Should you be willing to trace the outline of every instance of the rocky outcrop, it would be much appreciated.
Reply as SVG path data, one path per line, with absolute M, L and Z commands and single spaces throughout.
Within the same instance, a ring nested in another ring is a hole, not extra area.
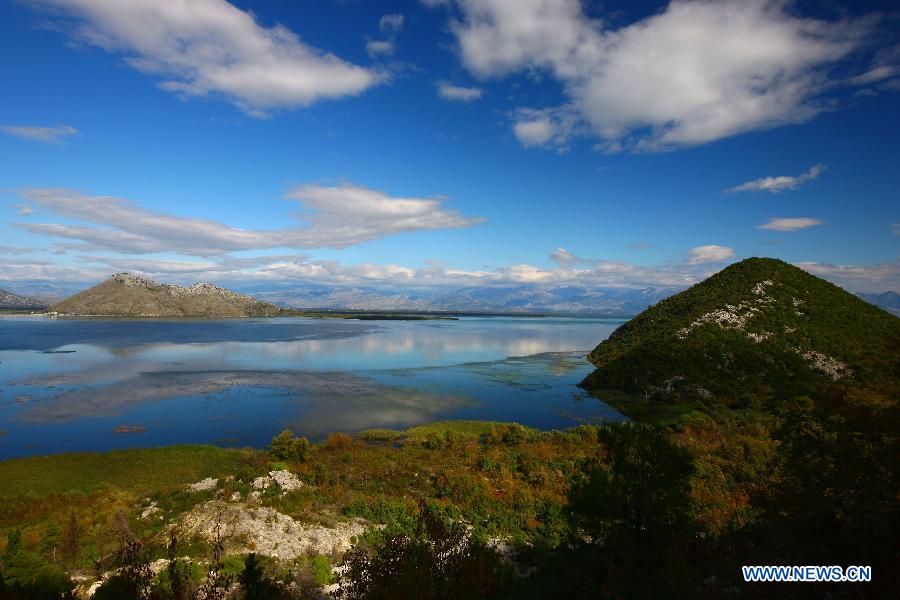
M 370 525 L 367 521 L 357 518 L 333 521 L 323 515 L 323 523 L 302 523 L 269 507 L 248 505 L 243 503 L 231 503 L 219 500 L 213 500 L 196 506 L 184 515 L 178 527 L 185 538 L 195 536 L 214 542 L 218 531 L 228 553 L 246 554 L 251 552 L 275 558 L 291 560 L 300 556 L 320 554 L 327 555 L 342 554 L 351 548 L 353 538 L 363 534 Z

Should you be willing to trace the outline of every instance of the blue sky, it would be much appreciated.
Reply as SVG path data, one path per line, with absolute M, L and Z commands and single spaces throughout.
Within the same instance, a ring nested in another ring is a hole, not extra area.
M 0 287 L 20 281 L 91 283 L 123 269 L 166 281 L 316 283 L 410 289 L 514 284 L 608 286 L 688 284 L 742 257 L 774 255 L 857 291 L 900 289 L 900 172 L 900 19 L 887 3 L 837 10 L 833 2 L 721 1 L 579 3 L 574 0 L 477 0 L 405 2 L 285 2 L 46 0 L 0 4 L 0 69 L 5 84 L 0 106 Z

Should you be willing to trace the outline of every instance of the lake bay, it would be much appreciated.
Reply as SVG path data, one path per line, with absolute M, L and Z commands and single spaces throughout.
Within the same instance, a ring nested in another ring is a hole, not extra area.
M 572 427 L 580 423 L 623 419 L 618 412 L 575 387 L 592 369 L 584 355 L 624 321 L 616 319 L 465 317 L 458 320 L 390 321 L 291 318 L 207 320 L 67 320 L 38 317 L 0 317 L 0 459 L 37 454 L 188 443 L 263 447 L 284 427 L 316 440 L 333 431 L 355 432 L 372 427 L 402 428 L 443 419 L 476 419 L 512 421 L 544 429 Z

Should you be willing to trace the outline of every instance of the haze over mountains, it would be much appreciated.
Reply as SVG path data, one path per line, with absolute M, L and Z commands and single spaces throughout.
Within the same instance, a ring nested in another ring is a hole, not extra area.
M 425 292 L 393 292 L 364 287 L 312 286 L 257 286 L 235 286 L 237 290 L 285 307 L 325 309 L 433 311 L 539 313 L 593 315 L 630 315 L 636 313 L 681 289 L 669 287 L 621 288 L 547 287 L 528 285 L 433 290 Z
M 326 285 L 306 283 L 266 283 L 216 282 L 230 289 L 287 308 L 308 309 L 378 311 L 428 311 L 497 312 L 590 315 L 633 315 L 686 288 L 680 287 L 608 287 L 592 288 L 573 286 L 546 287 L 530 284 L 491 287 L 441 288 L 429 290 L 386 290 L 373 287 Z M 46 306 L 69 297 L 85 289 L 90 284 L 35 281 L 6 282 L 7 295 L 29 298 L 34 304 L 13 305 L 0 301 L 0 307 Z M 875 294 L 863 293 L 857 294 L 862 300 L 900 316 L 900 295 L 892 291 Z

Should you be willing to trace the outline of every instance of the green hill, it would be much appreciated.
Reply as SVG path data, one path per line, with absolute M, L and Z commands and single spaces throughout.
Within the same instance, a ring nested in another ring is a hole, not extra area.
M 835 286 L 779 259 L 753 258 L 734 264 L 685 291 L 662 301 L 623 325 L 591 352 L 588 359 L 598 367 L 581 385 L 597 394 L 633 400 L 649 401 L 657 404 L 742 406 L 763 399 L 809 394 L 836 382 L 869 388 L 895 398 L 900 390 L 900 319 Z

